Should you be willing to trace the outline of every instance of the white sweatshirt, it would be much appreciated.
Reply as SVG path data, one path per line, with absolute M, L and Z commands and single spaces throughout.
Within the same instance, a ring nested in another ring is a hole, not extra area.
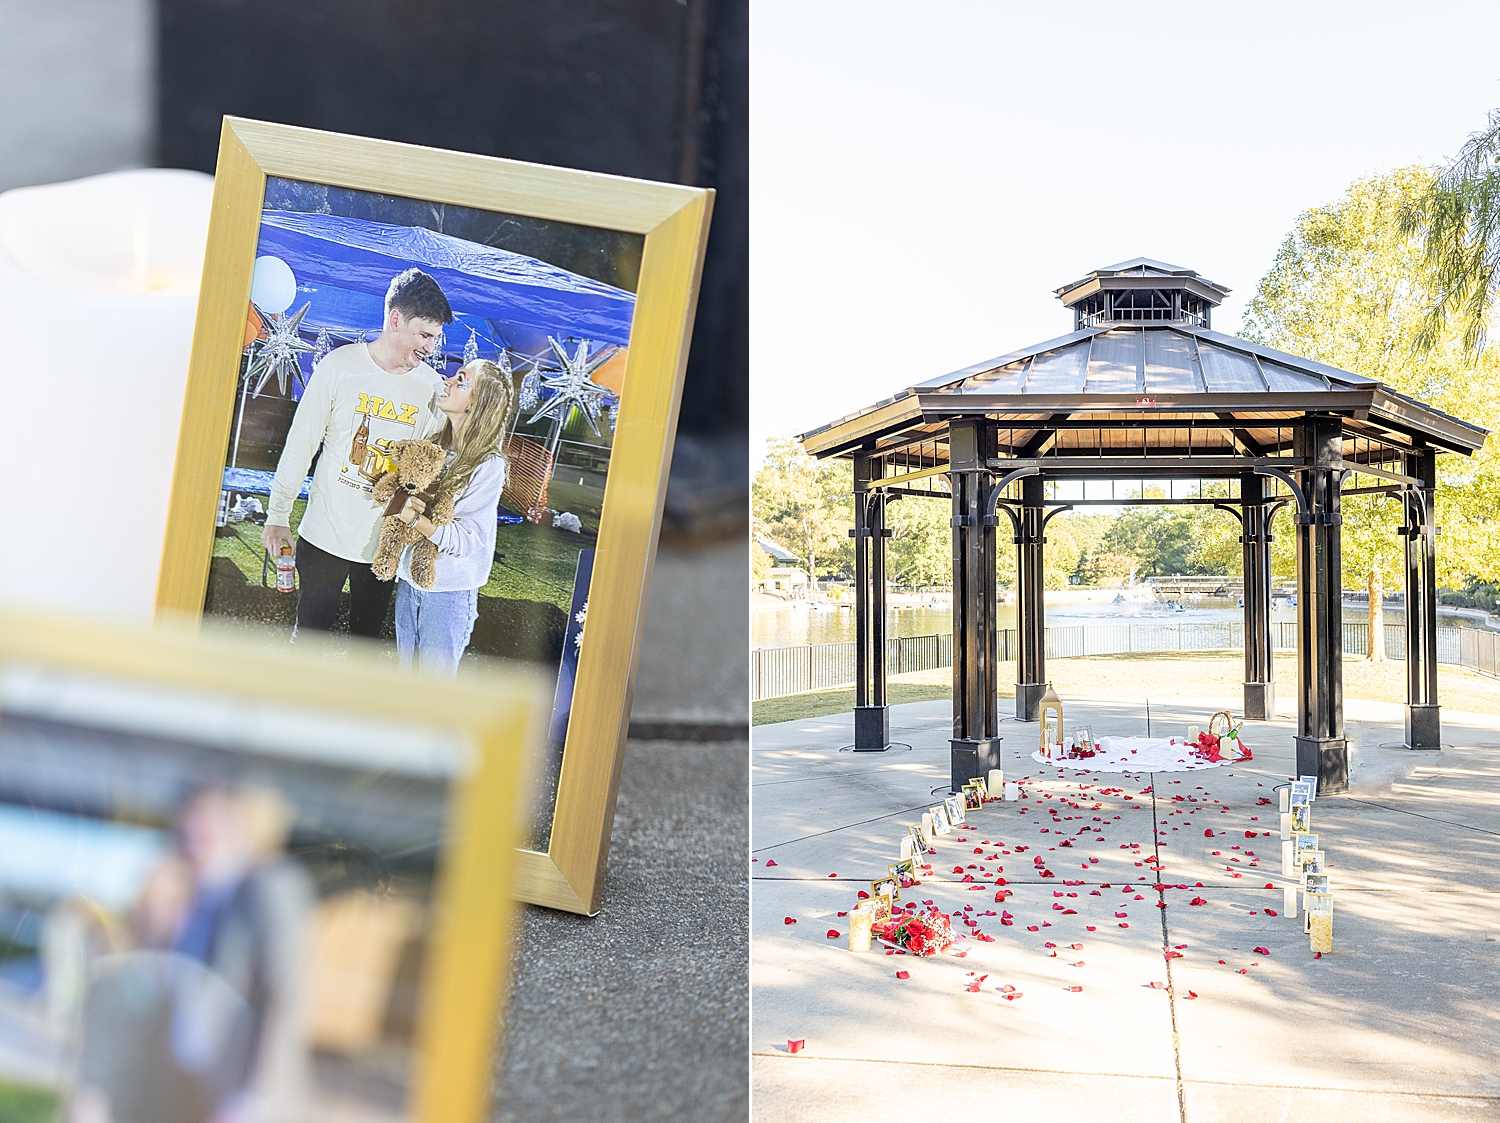
M 453 521 L 436 528 L 431 540 L 438 550 L 432 587 L 427 592 L 459 591 L 480 588 L 489 581 L 495 546 L 498 502 L 507 476 L 506 460 L 496 454 L 480 464 L 456 499 Z M 410 573 L 411 546 L 406 546 L 399 563 L 398 577 L 414 585 Z
M 393 466 L 386 453 L 395 441 L 429 436 L 436 427 L 430 403 L 441 376 L 426 363 L 398 375 L 385 371 L 370 357 L 368 344 L 356 343 L 334 349 L 315 367 L 300 401 L 275 474 L 267 516 L 268 524 L 288 525 L 292 506 L 314 454 L 323 447 L 298 534 L 322 550 L 349 561 L 372 562 L 377 551 L 383 507 L 372 499 L 373 483 Z

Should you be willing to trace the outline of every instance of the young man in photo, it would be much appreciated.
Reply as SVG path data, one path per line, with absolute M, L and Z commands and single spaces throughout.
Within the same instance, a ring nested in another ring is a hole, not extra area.
M 350 591 L 350 633 L 378 638 L 390 605 L 395 583 L 378 581 L 371 568 L 378 544 L 384 507 L 372 498 L 373 485 L 392 465 L 387 454 L 394 442 L 427 436 L 435 426 L 430 404 L 441 376 L 423 360 L 432 353 L 443 326 L 454 319 L 449 303 L 434 278 L 413 267 L 394 277 L 386 294 L 382 332 L 374 341 L 338 346 L 316 365 L 299 403 L 275 473 L 262 541 L 274 560 L 293 539 L 289 516 L 314 455 L 321 451 L 294 548 L 300 587 L 293 638 L 301 629 L 332 630 L 346 580 Z

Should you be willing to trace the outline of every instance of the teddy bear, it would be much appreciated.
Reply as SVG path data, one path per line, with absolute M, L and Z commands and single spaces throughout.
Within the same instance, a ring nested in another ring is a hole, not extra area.
M 422 588 L 430 588 L 434 578 L 437 549 L 432 541 L 396 517 L 410 497 L 416 496 L 427 505 L 425 517 L 435 525 L 444 525 L 453 519 L 454 499 L 450 493 L 440 491 L 438 485 L 447 463 L 447 451 L 428 440 L 406 440 L 393 443 L 389 455 L 396 468 L 384 474 L 374 485 L 373 494 L 376 501 L 386 503 L 377 552 L 372 567 L 377 579 L 390 580 L 395 576 L 404 546 L 414 544 L 410 567 L 413 581 Z

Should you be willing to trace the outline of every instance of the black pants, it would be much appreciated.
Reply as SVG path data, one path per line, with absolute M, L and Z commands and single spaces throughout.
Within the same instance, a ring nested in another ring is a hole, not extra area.
M 395 581 L 381 581 L 376 578 L 369 563 L 352 562 L 333 555 L 300 538 L 296 544 L 295 559 L 300 586 L 296 618 L 296 631 L 307 630 L 331 631 L 339 613 L 342 593 L 347 579 L 350 591 L 350 634 L 377 639 L 381 634 L 395 587 Z

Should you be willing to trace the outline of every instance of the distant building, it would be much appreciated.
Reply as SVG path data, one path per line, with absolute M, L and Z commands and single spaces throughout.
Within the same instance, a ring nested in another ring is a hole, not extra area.
M 758 535 L 756 540 L 757 547 L 773 559 L 774 564 L 768 572 L 754 580 L 753 591 L 790 598 L 801 598 L 807 595 L 808 577 L 805 569 L 798 565 L 799 560 L 797 556 L 769 538 Z

